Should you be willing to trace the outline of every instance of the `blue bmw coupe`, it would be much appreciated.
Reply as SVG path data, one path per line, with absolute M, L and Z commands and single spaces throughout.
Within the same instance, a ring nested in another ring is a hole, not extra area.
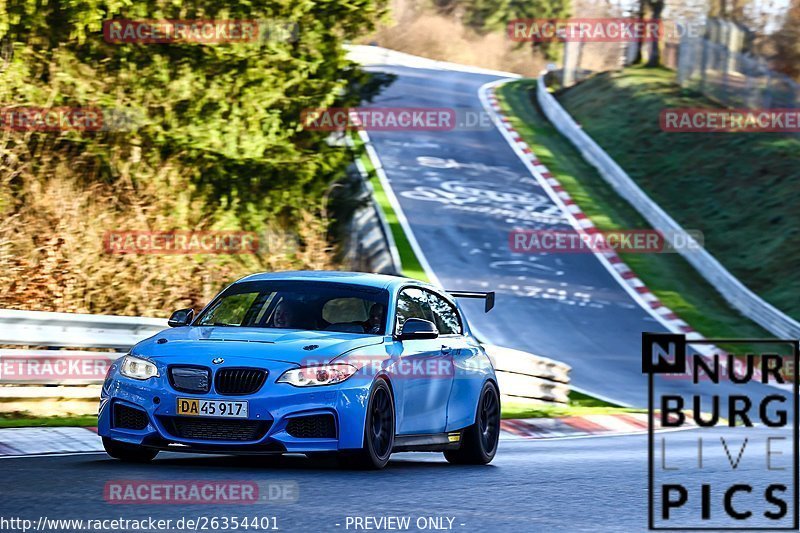
M 160 450 L 228 454 L 300 453 L 335 458 L 368 468 L 382 468 L 396 451 L 441 451 L 451 463 L 487 464 L 496 453 L 500 428 L 500 400 L 496 377 L 489 358 L 475 338 L 453 297 L 484 298 L 486 312 L 494 305 L 494 293 L 444 292 L 431 285 L 406 278 L 360 273 L 332 272 L 289 272 L 251 275 L 228 286 L 196 316 L 191 309 L 176 311 L 168 321 L 171 328 L 137 344 L 110 368 L 102 390 L 98 428 L 108 455 L 125 461 L 150 461 Z

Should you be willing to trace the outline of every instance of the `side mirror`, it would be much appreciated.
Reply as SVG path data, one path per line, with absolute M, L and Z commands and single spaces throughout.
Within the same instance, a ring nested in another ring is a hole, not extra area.
M 182 309 L 174 312 L 169 319 L 168 322 L 169 327 L 179 327 L 189 325 L 192 321 L 194 317 L 194 309 Z
M 399 340 L 411 340 L 434 339 L 439 336 L 439 332 L 433 322 L 427 320 L 416 318 L 409 318 L 404 323 L 399 336 L 398 337 Z

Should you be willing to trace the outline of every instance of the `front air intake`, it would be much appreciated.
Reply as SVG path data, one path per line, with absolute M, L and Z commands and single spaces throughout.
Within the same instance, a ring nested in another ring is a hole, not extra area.
M 180 439 L 214 441 L 229 441 L 233 442 L 256 441 L 263 438 L 273 421 L 241 420 L 230 420 L 188 417 L 169 417 L 165 416 L 159 418 L 168 432 L 175 437 Z
M 290 419 L 286 428 L 286 432 L 293 437 L 298 438 L 314 438 L 318 439 L 327 438 L 336 438 L 336 427 L 333 415 L 314 415 L 312 416 L 303 416 Z
M 113 404 L 113 427 L 116 429 L 121 429 L 142 430 L 146 428 L 148 424 L 148 417 L 144 410 L 117 403 Z

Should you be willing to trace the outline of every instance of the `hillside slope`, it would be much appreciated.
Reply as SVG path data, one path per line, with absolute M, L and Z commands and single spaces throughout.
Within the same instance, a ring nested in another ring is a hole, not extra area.
M 767 300 L 795 318 L 800 318 L 800 279 L 796 274 L 800 261 L 800 212 L 796 209 L 800 195 L 800 138 L 772 133 L 668 133 L 660 130 L 659 114 L 665 107 L 718 107 L 699 93 L 684 90 L 675 83 L 674 72 L 633 67 L 622 72 L 598 75 L 558 95 L 560 101 L 589 134 L 609 153 L 650 196 L 687 229 L 697 229 L 704 232 L 706 248 L 744 283 Z

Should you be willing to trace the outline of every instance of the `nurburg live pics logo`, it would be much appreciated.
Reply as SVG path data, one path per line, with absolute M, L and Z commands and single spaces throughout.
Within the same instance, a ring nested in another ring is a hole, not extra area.
M 772 339 L 715 339 L 687 340 L 684 334 L 642 333 L 642 368 L 648 379 L 648 529 L 653 530 L 725 530 L 797 531 L 800 526 L 800 510 L 798 503 L 798 381 L 789 379 L 784 371 L 790 362 L 797 368 L 800 356 L 800 341 Z M 737 354 L 731 354 L 717 349 L 719 345 L 736 346 Z M 753 353 L 755 346 L 767 348 L 763 353 Z M 687 433 L 678 429 L 694 429 Z M 665 430 L 655 433 L 655 427 Z

